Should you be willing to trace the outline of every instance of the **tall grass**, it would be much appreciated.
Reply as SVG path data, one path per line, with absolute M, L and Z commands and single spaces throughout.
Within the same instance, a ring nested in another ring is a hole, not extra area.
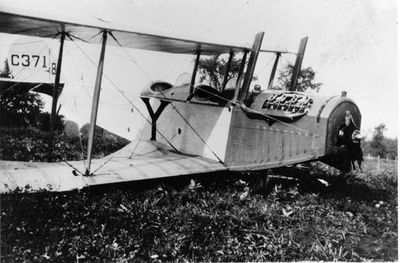
M 1 195 L 2 262 L 14 262 L 27 260 L 42 262 L 52 261 L 57 262 L 87 262 L 102 261 L 113 262 L 150 261 L 285 261 L 307 260 L 324 261 L 397 261 L 397 174 L 396 165 L 391 163 L 379 175 L 374 169 L 374 164 L 366 161 L 363 174 L 357 173 L 346 178 L 324 173 L 322 168 L 308 178 L 299 181 L 271 180 L 269 192 L 263 193 L 253 192 L 247 182 L 230 177 L 224 180 L 198 179 L 187 184 L 170 182 L 144 188 L 140 186 L 119 188 L 97 189 L 61 194 L 43 193 L 35 194 Z M 328 182 L 328 186 L 319 182 L 320 177 Z

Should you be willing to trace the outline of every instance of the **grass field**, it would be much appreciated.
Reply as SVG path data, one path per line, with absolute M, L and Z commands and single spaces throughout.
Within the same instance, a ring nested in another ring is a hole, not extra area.
M 316 165 L 311 175 L 298 181 L 294 180 L 271 179 L 268 193 L 257 193 L 250 191 L 247 183 L 237 178 L 214 175 L 202 179 L 174 181 L 142 186 L 106 189 L 96 189 L 67 193 L 10 194 L 1 196 L 1 262 L 67 262 L 196 261 L 286 261 L 309 260 L 330 261 L 334 260 L 349 261 L 397 261 L 397 162 L 382 162 L 378 173 L 375 160 L 367 160 L 364 166 L 364 174 L 356 174 L 342 178 L 321 165 Z

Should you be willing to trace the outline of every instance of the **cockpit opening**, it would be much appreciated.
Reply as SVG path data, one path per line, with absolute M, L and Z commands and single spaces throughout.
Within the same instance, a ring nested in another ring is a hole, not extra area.
M 157 82 L 153 83 L 150 87 L 150 89 L 154 92 L 164 92 L 169 89 L 172 88 L 172 84 L 171 84 L 167 82 Z

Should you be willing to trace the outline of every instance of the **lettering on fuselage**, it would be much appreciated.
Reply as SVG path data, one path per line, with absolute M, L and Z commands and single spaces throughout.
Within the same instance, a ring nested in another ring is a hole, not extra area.
M 47 56 L 43 55 L 43 56 L 38 55 L 26 54 L 10 54 L 10 62 L 12 66 L 17 67 L 25 67 L 44 68 L 48 68 L 48 60 Z M 50 73 L 54 75 L 56 74 L 56 64 L 54 61 L 52 64 L 51 62 L 51 66 L 49 69 Z

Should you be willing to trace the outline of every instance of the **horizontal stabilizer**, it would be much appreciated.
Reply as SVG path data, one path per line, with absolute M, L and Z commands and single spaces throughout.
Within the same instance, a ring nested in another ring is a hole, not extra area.
M 16 93 L 22 94 L 27 92 L 32 91 L 45 94 L 51 96 L 52 96 L 53 89 L 54 87 L 54 83 L 34 82 L 11 79 L 0 78 L 0 93 L 4 93 L 10 90 L 11 90 Z M 58 95 L 59 97 L 64 87 L 64 83 L 61 83 L 59 88 L 58 91 Z

